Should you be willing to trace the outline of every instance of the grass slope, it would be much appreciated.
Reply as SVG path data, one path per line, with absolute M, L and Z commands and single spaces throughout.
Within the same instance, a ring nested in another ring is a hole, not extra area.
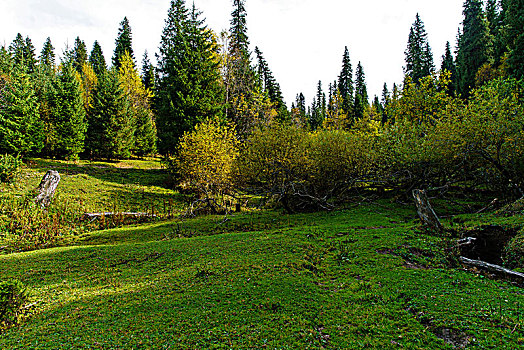
M 19 278 L 32 289 L 32 301 L 37 302 L 31 316 L 20 326 L 9 330 L 0 336 L 0 349 L 63 349 L 78 348 L 111 349 L 147 348 L 162 349 L 262 348 L 279 349 L 351 349 L 374 348 L 445 349 L 464 346 L 470 349 L 515 349 L 524 345 L 522 318 L 523 290 L 505 282 L 492 280 L 457 268 L 449 268 L 445 251 L 446 245 L 442 239 L 416 231 L 415 212 L 411 206 L 401 207 L 386 202 L 362 205 L 338 212 L 285 216 L 275 211 L 238 215 L 225 222 L 220 217 L 207 217 L 181 222 L 160 223 L 97 232 L 79 238 L 73 246 L 0 256 L 1 278 Z

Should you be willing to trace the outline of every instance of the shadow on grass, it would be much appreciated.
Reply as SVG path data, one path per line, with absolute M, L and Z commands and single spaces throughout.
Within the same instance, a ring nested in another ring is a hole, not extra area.
M 121 184 L 135 184 L 143 186 L 157 186 L 169 189 L 173 187 L 166 170 L 159 167 L 151 168 L 153 167 L 142 168 L 138 161 L 120 162 L 116 161 L 112 162 L 95 162 L 83 161 L 76 163 L 55 160 L 43 159 L 30 159 L 27 163 L 30 168 L 44 172 L 51 169 L 55 170 L 62 174 L 71 175 L 85 174 L 103 181 Z M 145 165 L 158 166 L 158 162 L 145 162 Z

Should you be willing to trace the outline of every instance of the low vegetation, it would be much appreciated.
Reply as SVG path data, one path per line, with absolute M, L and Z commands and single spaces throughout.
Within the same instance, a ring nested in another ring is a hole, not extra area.
M 421 228 L 413 203 L 391 198 L 376 201 L 352 200 L 347 207 L 330 212 L 285 215 L 279 210 L 260 210 L 244 208 L 245 212 L 223 216 L 204 216 L 183 220 L 178 217 L 161 221 L 104 230 L 89 230 L 62 236 L 54 248 L 0 255 L 3 280 L 19 280 L 27 287 L 27 296 L 15 310 L 21 310 L 16 319 L 22 323 L 15 327 L 13 322 L 1 332 L 0 348 L 66 348 L 71 346 L 95 348 L 301 348 L 324 348 L 403 347 L 415 349 L 488 348 L 513 349 L 524 345 L 522 322 L 522 290 L 517 284 L 465 268 L 457 260 L 456 239 L 489 224 L 518 230 L 523 224 L 522 216 L 490 211 L 483 214 L 470 214 L 484 208 L 489 199 L 463 199 L 459 204 L 444 199 L 434 200 L 434 205 L 448 231 L 440 236 Z M 82 209 L 112 210 L 113 203 L 102 201 L 108 193 L 122 192 L 127 194 L 122 209 L 148 210 L 144 207 L 133 207 L 133 196 L 148 196 L 159 207 L 162 202 L 153 200 L 158 192 L 177 203 L 177 213 L 183 213 L 182 195 L 154 185 L 166 176 L 156 172 L 159 162 L 88 163 L 55 162 L 37 159 L 24 168 L 17 184 L 3 185 L 2 197 L 17 196 L 36 185 L 47 166 L 59 168 L 63 177 L 53 204 L 84 201 Z M 81 189 L 98 192 L 98 198 L 83 196 Z M 511 262 L 513 268 L 522 269 L 522 264 Z M 504 256 L 509 260 L 512 242 Z M 0 246 L 5 245 L 5 234 L 0 237 Z M 138 173 L 142 182 L 132 183 Z M 144 191 L 130 191 L 141 185 Z

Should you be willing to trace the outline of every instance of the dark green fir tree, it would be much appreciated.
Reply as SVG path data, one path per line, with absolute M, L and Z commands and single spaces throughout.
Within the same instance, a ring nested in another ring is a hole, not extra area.
M 54 48 L 51 42 L 51 39 L 48 37 L 45 42 L 40 55 L 39 58 L 40 65 L 46 66 L 46 67 L 54 69 L 55 65 L 55 55 Z
M 81 73 L 84 65 L 86 63 L 88 58 L 87 49 L 85 42 L 78 37 L 75 40 L 75 42 L 72 54 L 72 61 L 73 67 L 77 72 Z
M 448 92 L 450 95 L 454 95 L 456 90 L 456 86 L 457 76 L 455 61 L 451 51 L 449 40 L 446 44 L 444 56 L 443 54 L 442 58 L 441 71 L 446 71 L 451 73 L 451 81 L 448 87 Z
M 432 54 L 427 37 L 427 35 L 424 24 L 418 13 L 414 22 L 410 30 L 407 48 L 405 52 L 405 57 L 406 65 L 404 68 L 405 75 L 411 77 L 412 80 L 417 83 L 424 77 L 429 75 L 435 70 Z
M 12 70 L 9 79 L 7 80 L 0 76 L 0 154 L 12 154 L 31 155 L 38 154 L 43 146 L 44 131 L 40 121 L 38 100 L 35 94 L 35 88 L 31 78 L 23 65 L 15 65 Z
M 81 87 L 79 82 L 76 78 L 76 71 L 71 64 L 63 64 L 59 73 L 53 83 L 53 88 L 48 99 L 52 127 L 51 132 L 54 138 L 47 138 L 54 143 L 46 145 L 46 149 L 50 152 L 50 155 L 63 159 L 78 159 L 79 154 L 84 151 L 84 142 L 87 128 L 87 124 Z
M 120 85 L 118 74 L 114 68 L 100 76 L 95 91 L 92 106 L 88 114 L 89 118 L 86 139 L 86 148 L 89 157 L 94 158 L 117 159 L 128 158 L 131 154 L 131 149 L 134 142 L 133 133 L 133 128 L 134 124 L 129 115 L 129 108 L 127 99 Z
M 193 7 L 190 13 L 187 9 L 184 0 L 171 1 L 162 36 L 158 58 L 158 78 L 156 92 L 156 109 L 157 114 L 158 146 L 159 152 L 164 155 L 170 155 L 175 154 L 179 138 L 186 132 L 194 129 L 195 125 L 207 118 L 214 117 L 220 114 L 222 97 L 222 88 L 220 80 L 219 64 L 216 59 L 215 42 L 211 33 L 200 18 L 200 13 Z
M 266 93 L 269 99 L 274 106 L 277 112 L 277 116 L 278 120 L 283 121 L 287 121 L 289 118 L 289 113 L 285 104 L 281 90 L 280 86 L 274 77 L 272 72 L 269 68 L 267 61 L 265 60 L 261 51 L 256 46 L 255 53 L 257 57 L 258 65 L 258 76 L 261 82 L 262 90 L 265 94 Z
M 155 68 L 149 59 L 147 50 L 146 50 L 143 57 L 142 64 L 142 84 L 143 82 L 145 88 L 150 90 L 151 91 L 155 91 L 156 79 Z
M 92 49 L 89 56 L 89 62 L 91 65 L 94 71 L 97 76 L 104 74 L 107 70 L 107 66 L 105 58 L 101 47 L 97 40 L 95 41 Z
M 362 66 L 360 62 L 359 62 L 356 69 L 355 76 L 355 95 L 354 104 L 353 111 L 354 109 L 353 118 L 353 122 L 354 122 L 360 119 L 364 116 L 365 112 L 369 105 L 368 95 L 367 90 L 365 79 L 365 74 Z
M 509 51 L 508 64 L 508 68 L 510 76 L 519 79 L 524 79 L 524 0 L 507 0 L 507 7 L 508 9 L 506 13 L 507 23 L 507 40 Z
M 457 80 L 457 89 L 459 94 L 463 97 L 469 96 L 471 89 L 475 87 L 477 73 L 484 64 L 492 62 L 492 55 L 493 51 L 492 42 L 488 26 L 483 10 L 483 5 L 481 0 L 466 0 L 464 4 L 462 28 L 458 42 L 458 48 L 456 60 Z
M 347 46 L 346 45 L 344 52 L 342 62 L 342 69 L 340 74 L 338 78 L 338 89 L 342 98 L 342 107 L 344 111 L 348 116 L 352 111 L 354 87 L 353 86 L 353 73 L 349 53 Z
M 125 16 L 123 20 L 120 24 L 117 37 L 115 41 L 115 48 L 112 60 L 113 66 L 117 69 L 119 69 L 121 65 L 120 62 L 126 52 L 130 55 L 134 62 L 135 58 L 132 46 L 132 33 L 130 24 L 128 19 Z

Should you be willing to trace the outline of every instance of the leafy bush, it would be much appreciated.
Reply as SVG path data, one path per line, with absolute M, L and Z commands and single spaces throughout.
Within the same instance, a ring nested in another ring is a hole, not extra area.
M 340 130 L 321 130 L 311 133 L 298 127 L 289 125 L 274 125 L 256 129 L 248 139 L 237 162 L 239 185 L 247 191 L 256 192 L 274 197 L 289 211 L 316 209 L 332 209 L 336 200 L 342 199 L 349 189 L 359 186 L 373 168 L 371 146 L 374 139 Z
M 521 232 L 509 242 L 505 248 L 504 252 L 503 261 L 504 259 L 504 264 L 510 268 L 524 268 L 524 232 Z
M 221 196 L 231 194 L 233 179 L 233 164 L 238 155 L 239 142 L 236 138 L 234 128 L 226 125 L 221 125 L 217 119 L 208 119 L 196 126 L 194 131 L 185 133 L 180 142 L 177 155 L 170 165 L 180 177 L 182 185 L 193 191 L 208 204 Z
M 0 281 L 0 329 L 4 329 L 16 324 L 19 322 L 22 314 L 22 307 L 27 303 L 29 294 L 27 290 L 21 282 L 17 280 Z
M 7 154 L 3 155 L 0 155 L 0 182 L 5 182 L 9 183 L 13 181 L 16 177 L 20 171 L 22 165 L 22 161 L 19 156 L 14 156 Z

